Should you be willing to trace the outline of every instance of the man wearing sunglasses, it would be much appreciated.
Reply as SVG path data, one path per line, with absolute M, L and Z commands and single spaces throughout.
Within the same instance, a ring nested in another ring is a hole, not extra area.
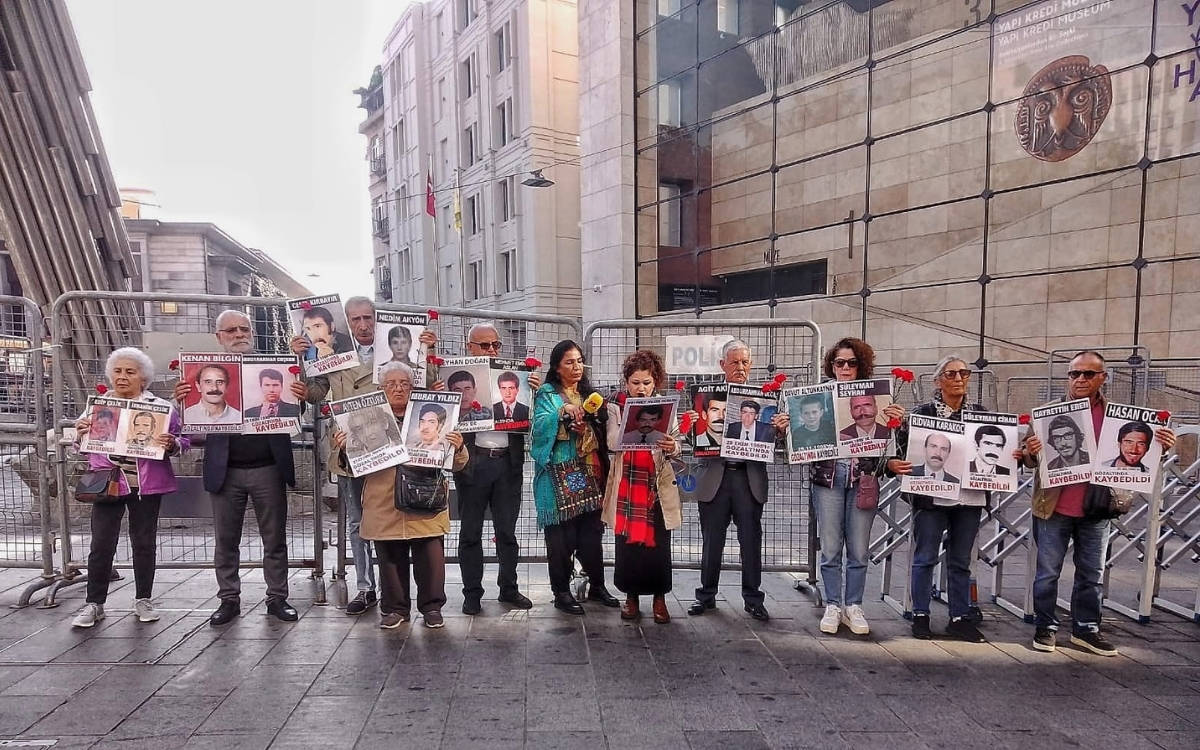
M 462 612 L 475 616 L 482 611 L 483 583 L 483 552 L 482 537 L 485 514 L 490 507 L 499 566 L 497 600 L 519 609 L 530 609 L 533 603 L 519 591 L 517 575 L 519 549 L 515 529 L 521 505 L 525 456 L 525 435 L 518 432 L 483 431 L 464 434 L 464 443 L 471 457 L 463 471 L 455 473 L 461 523 L 458 547 L 464 598 Z M 503 343 L 494 323 L 482 322 L 471 327 L 467 334 L 466 352 L 467 356 L 485 356 L 495 359 L 502 355 Z M 541 386 L 541 378 L 535 373 L 529 373 L 529 385 L 534 392 Z M 493 412 L 485 408 L 489 417 Z
M 1055 651 L 1059 621 L 1056 615 L 1059 580 L 1068 545 L 1073 543 L 1074 579 L 1071 598 L 1072 644 L 1102 656 L 1116 656 L 1118 650 L 1101 635 L 1102 555 L 1107 536 L 1108 516 L 1090 517 L 1085 513 L 1085 497 L 1100 492 L 1106 500 L 1112 489 L 1084 483 L 1051 488 L 1042 487 L 1040 474 L 1035 473 L 1034 493 L 1032 498 L 1033 534 L 1037 549 L 1036 572 L 1033 587 L 1035 622 L 1034 649 L 1047 652 Z M 1106 362 L 1100 353 L 1088 350 L 1077 353 L 1069 364 L 1066 400 L 1089 398 L 1094 431 L 1099 434 L 1103 421 L 1106 402 L 1102 389 L 1107 379 Z M 1064 425 L 1057 436 L 1052 421 L 1049 433 L 1052 446 L 1060 455 L 1069 450 L 1082 450 L 1082 435 L 1076 435 Z M 1032 434 L 1025 439 L 1023 448 L 1014 454 L 1027 466 L 1033 468 L 1039 464 L 1044 446 L 1036 435 Z M 1174 445 L 1176 435 L 1168 428 L 1159 428 L 1154 435 L 1166 451 Z
M 326 399 L 335 401 L 376 391 L 380 388 L 374 381 L 375 334 L 376 320 L 374 303 L 368 298 L 356 295 L 345 302 L 345 313 L 359 362 L 355 367 L 307 378 L 305 400 L 315 405 Z M 370 542 L 361 539 L 360 532 L 362 513 L 361 493 L 364 479 L 351 477 L 337 462 L 338 452 L 329 443 L 327 470 L 336 477 L 339 501 L 346 509 L 349 540 L 355 567 L 357 594 L 346 606 L 346 615 L 359 616 L 377 602 L 374 571 L 371 562 Z M 295 336 L 290 343 L 291 351 L 303 359 L 311 344 L 305 336 Z M 418 339 L 428 346 L 433 346 L 438 338 L 427 327 Z M 385 348 L 381 355 L 390 358 L 391 350 Z M 329 429 L 325 438 L 331 441 L 334 430 Z

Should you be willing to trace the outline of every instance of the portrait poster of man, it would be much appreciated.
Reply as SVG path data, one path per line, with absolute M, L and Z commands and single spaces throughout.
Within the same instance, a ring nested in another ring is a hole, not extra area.
M 166 404 L 144 402 L 131 400 L 127 402 L 121 412 L 121 422 L 118 429 L 118 449 L 112 453 L 129 457 L 158 460 L 164 458 L 165 450 L 156 440 L 159 436 L 167 432 L 170 413 L 170 407 Z
M 377 309 L 375 329 L 375 350 L 373 366 L 373 382 L 379 383 L 379 368 L 391 361 L 400 362 L 411 368 L 414 374 L 414 383 L 423 385 L 426 381 L 427 347 L 418 340 L 428 325 L 430 317 L 425 313 L 404 313 Z
M 1015 414 L 964 411 L 962 421 L 966 425 L 964 443 L 968 456 L 963 485 L 966 489 L 1005 492 L 1016 492 L 1018 485 L 1018 467 L 1012 452 L 1018 447 L 1019 417 Z
M 837 382 L 830 382 L 786 389 L 779 392 L 784 411 L 789 415 L 790 427 L 788 434 L 788 460 L 790 464 L 804 463 L 835 458 L 838 454 L 838 442 L 834 419 L 834 396 Z
M 439 371 L 448 391 L 461 394 L 457 431 L 465 433 L 492 430 L 494 426 L 494 402 L 499 399 L 493 398 L 491 364 L 490 358 L 483 356 L 467 357 L 446 358 Z
M 453 460 L 454 449 L 445 436 L 456 429 L 459 419 L 461 400 L 460 394 L 447 391 L 413 390 L 404 417 L 404 439 L 407 457 L 402 463 L 407 465 L 434 468 L 450 468 Z
M 1117 489 L 1148 493 L 1153 489 L 1162 459 L 1162 446 L 1154 437 L 1154 430 L 1167 426 L 1168 420 L 1160 418 L 1157 410 L 1123 404 L 1108 402 L 1105 409 L 1105 416 L 1097 442 L 1097 459 L 1093 466 L 1092 483 Z
M 837 381 L 835 396 L 835 426 L 838 432 L 838 457 L 881 456 L 886 451 L 891 435 L 882 411 L 893 402 L 891 391 L 891 381 L 887 379 Z
M 1038 469 L 1044 487 L 1055 487 L 1092 481 L 1092 464 L 1096 446 L 1089 400 L 1085 398 L 1036 407 L 1031 411 L 1034 432 L 1042 442 L 1044 447 Z
M 118 443 L 118 435 L 122 408 L 128 402 L 124 399 L 95 396 L 88 399 L 87 416 L 91 424 L 89 429 L 80 444 L 80 453 L 91 453 L 112 454 L 116 452 Z
M 698 416 L 685 438 L 692 448 L 693 455 L 697 457 L 714 457 L 720 455 L 720 450 L 724 435 L 727 403 L 726 382 L 692 384 L 689 388 L 692 409 Z
M 242 354 L 243 397 L 244 411 L 243 434 L 300 434 L 301 407 L 291 391 L 292 384 L 299 380 L 298 361 L 295 356 L 270 354 Z
M 720 456 L 732 460 L 744 460 L 773 463 L 776 431 L 764 414 L 774 414 L 777 409 L 777 394 L 773 392 L 764 392 L 760 386 L 731 383 L 726 383 L 727 400 L 724 438 L 721 445 Z
M 648 451 L 654 449 L 659 441 L 670 433 L 675 411 L 678 405 L 678 399 L 673 397 L 631 397 L 626 399 L 622 411 L 622 418 L 620 427 L 621 439 L 619 446 L 621 451 Z
M 241 354 L 181 352 L 179 357 L 182 381 L 192 384 L 192 389 L 183 403 L 182 415 L 183 433 L 225 432 L 230 433 L 241 433 L 243 424 L 242 401 Z
M 400 429 L 383 392 L 378 391 L 329 403 L 330 409 L 338 429 L 346 433 L 345 455 L 352 475 L 357 477 L 403 462 L 406 453 Z
M 359 359 L 339 295 L 333 294 L 292 299 L 286 300 L 294 334 L 305 338 L 311 344 L 302 359 L 306 375 L 321 375 L 354 367 L 359 364 Z
M 911 474 L 901 476 L 901 491 L 949 500 L 957 500 L 966 466 L 967 452 L 964 441 L 966 425 L 960 421 L 912 414 L 908 416 L 910 425 L 907 453 L 907 459 L 913 466 Z
M 495 431 L 528 432 L 531 425 L 531 408 L 533 396 L 529 383 L 529 373 L 533 370 L 521 360 L 507 359 L 491 359 L 490 381 L 494 402 L 492 406 Z

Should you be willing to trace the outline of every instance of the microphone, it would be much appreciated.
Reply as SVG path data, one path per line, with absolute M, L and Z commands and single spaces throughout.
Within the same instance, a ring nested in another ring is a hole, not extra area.
M 597 392 L 593 392 L 584 400 L 582 407 L 587 414 L 594 416 L 603 408 L 605 402 L 603 397 Z

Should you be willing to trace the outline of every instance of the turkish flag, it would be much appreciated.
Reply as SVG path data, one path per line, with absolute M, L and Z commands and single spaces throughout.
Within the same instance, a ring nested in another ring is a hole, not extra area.
M 434 217 L 436 216 L 435 206 L 434 187 L 433 181 L 431 173 L 427 173 L 426 194 L 426 212 L 429 216 Z

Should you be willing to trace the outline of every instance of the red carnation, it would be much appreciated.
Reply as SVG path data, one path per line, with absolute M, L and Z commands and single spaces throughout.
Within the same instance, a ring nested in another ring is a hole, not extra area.
M 172 359 L 167 368 L 174 371 L 179 369 L 180 363 L 178 359 Z
M 679 391 L 683 391 L 685 389 L 686 385 L 685 381 L 681 380 L 676 381 L 674 386 L 675 390 Z
M 773 381 L 765 384 L 761 388 L 764 393 L 768 393 L 773 392 L 779 389 L 779 384 Z
M 440 357 L 435 354 L 429 354 L 427 357 L 427 362 L 435 365 L 440 366 L 444 364 L 444 359 Z
M 540 360 L 534 357 L 530 356 L 525 359 L 524 364 L 528 367 L 537 369 L 542 364 Z
M 1018 419 L 1019 424 L 1026 425 L 1030 424 L 1031 420 L 1031 416 L 1028 414 L 1021 414 Z
M 320 411 L 323 416 L 329 416 L 331 412 L 329 405 L 325 403 L 321 405 Z
M 897 367 L 892 367 L 891 373 L 894 378 L 901 379 L 904 372 L 903 368 Z
M 439 313 L 434 309 L 429 309 L 427 312 L 430 321 L 435 321 L 439 319 Z
M 786 382 L 787 378 L 786 374 L 781 372 L 776 374 L 774 378 L 774 382 L 781 385 Z
M 288 368 L 288 372 L 291 374 L 296 375 L 300 374 L 301 368 L 297 365 L 293 365 Z
M 102 395 L 108 392 L 108 387 L 102 383 L 98 383 L 95 387 L 96 392 Z
M 897 418 L 891 418 L 887 424 L 888 428 L 893 429 L 893 430 L 899 428 L 901 424 L 901 420 Z
M 680 420 L 680 431 L 685 433 L 690 431 L 692 424 L 691 416 L 689 413 L 685 413 Z
M 472 401 L 470 406 L 472 410 L 477 410 L 481 408 L 480 402 L 476 401 Z
M 911 382 L 916 378 L 912 370 L 907 370 L 907 368 L 904 372 L 904 378 L 905 382 Z
M 1157 412 L 1157 418 L 1161 421 L 1168 421 L 1171 415 L 1169 411 L 1165 410 L 1161 410 Z
M 312 303 L 306 300 L 300 303 L 300 308 L 305 311 L 312 309 Z

